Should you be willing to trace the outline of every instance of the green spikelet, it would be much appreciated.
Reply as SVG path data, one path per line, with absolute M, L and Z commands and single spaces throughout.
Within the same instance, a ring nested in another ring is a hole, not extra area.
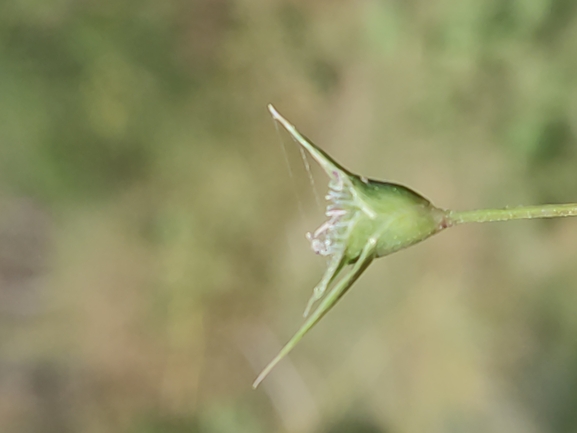
M 326 212 L 327 220 L 316 231 L 306 234 L 314 251 L 327 258 L 327 270 L 316 287 L 305 311 L 306 318 L 314 304 L 322 299 L 322 301 L 298 331 L 275 358 L 263 371 L 252 385 L 256 387 L 280 360 L 287 355 L 303 336 L 329 311 L 366 269 L 373 259 L 387 255 L 421 241 L 438 232 L 446 227 L 445 212 L 435 207 L 421 195 L 401 185 L 365 179 L 348 171 L 301 134 L 269 104 L 269 109 L 275 120 L 279 121 L 296 140 L 319 164 L 330 178 Z M 338 276 L 348 265 L 352 265 L 341 279 L 335 282 Z M 333 286 L 324 299 L 324 294 L 333 282 Z
M 327 259 L 327 270 L 316 287 L 305 311 L 306 320 L 296 333 L 259 375 L 253 384 L 255 388 L 281 359 L 288 354 L 306 333 L 327 313 L 355 282 L 375 258 L 382 257 L 415 244 L 447 228 L 464 223 L 506 221 L 519 219 L 550 218 L 577 216 L 577 203 L 465 211 L 450 211 L 437 208 L 421 195 L 402 185 L 366 179 L 350 172 L 344 168 L 300 133 L 269 104 L 269 110 L 276 121 L 280 122 L 295 139 L 319 164 L 330 178 L 326 212 L 327 220 L 315 231 L 307 234 L 313 250 Z M 311 309 L 318 300 L 319 304 L 315 310 Z

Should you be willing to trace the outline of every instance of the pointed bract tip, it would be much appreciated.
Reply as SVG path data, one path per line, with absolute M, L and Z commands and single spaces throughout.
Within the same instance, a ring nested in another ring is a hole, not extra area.
M 274 120 L 279 122 L 291 135 L 296 136 L 294 135 L 299 133 L 297 132 L 295 127 L 280 114 L 272 104 L 268 104 L 268 106 L 267 107 Z
M 267 106 L 268 110 L 271 114 L 274 117 L 272 118 L 278 119 L 280 115 L 279 114 L 278 112 L 272 104 L 268 104 Z
M 260 384 L 268 375 L 272 370 L 279 362 L 288 352 L 282 353 L 286 350 L 286 346 L 261 372 L 252 384 L 252 389 L 256 389 Z
M 253 382 L 252 386 L 253 390 L 256 390 L 264 378 L 261 378 L 260 376 Z

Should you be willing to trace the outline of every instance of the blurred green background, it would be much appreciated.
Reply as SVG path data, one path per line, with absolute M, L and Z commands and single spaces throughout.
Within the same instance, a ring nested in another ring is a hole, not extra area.
M 297 150 L 284 130 L 277 133 L 265 106 L 270 103 L 345 166 L 365 176 L 405 183 L 441 207 L 459 209 L 577 201 L 577 3 L 572 0 L 354 0 L 332 1 L 278 0 L 86 0 L 17 0 L 0 2 L 0 423 L 2 432 L 242 433 L 277 432 L 443 433 L 448 432 L 577 432 L 577 221 L 573 219 L 462 226 L 373 264 L 357 285 L 255 392 L 251 381 L 301 323 L 304 307 L 325 266 L 310 249 L 304 235 L 323 220 Z M 313 166 L 317 195 L 325 195 L 326 178 Z M 283 154 L 283 143 L 294 176 L 290 177 Z

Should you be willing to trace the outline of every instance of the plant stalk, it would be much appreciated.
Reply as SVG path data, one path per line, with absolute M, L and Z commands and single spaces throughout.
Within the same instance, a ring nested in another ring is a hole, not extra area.
M 448 211 L 446 217 L 448 227 L 465 223 L 478 222 L 476 223 L 505 221 L 521 219 L 551 218 L 577 216 L 577 203 L 571 203 L 569 204 L 541 205 L 542 206 L 524 206 L 512 208 L 496 209 L 486 209 L 467 211 Z

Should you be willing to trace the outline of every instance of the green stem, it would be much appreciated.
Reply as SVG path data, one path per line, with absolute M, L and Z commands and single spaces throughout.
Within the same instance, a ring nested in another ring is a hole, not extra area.
M 547 205 L 537 206 L 525 206 L 513 208 L 497 209 L 485 209 L 469 211 L 448 211 L 446 218 L 449 226 L 466 223 L 477 222 L 487 222 L 504 221 L 520 219 L 547 218 L 552 218 L 573 216 L 577 216 L 577 203 L 569 204 Z

